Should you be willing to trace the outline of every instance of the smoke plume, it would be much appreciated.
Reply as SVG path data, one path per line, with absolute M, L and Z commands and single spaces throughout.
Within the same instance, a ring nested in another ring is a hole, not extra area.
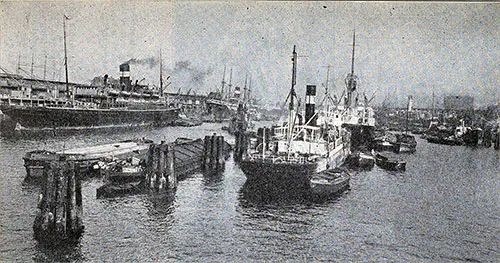
M 187 61 L 180 61 L 175 63 L 175 67 L 171 71 L 173 75 L 178 74 L 188 74 L 189 78 L 192 83 L 197 84 L 199 85 L 204 83 L 206 77 L 212 74 L 214 69 L 210 68 L 206 70 L 191 65 L 191 62 Z
M 147 66 L 151 69 L 159 64 L 159 59 L 153 56 L 151 56 L 151 57 L 143 59 L 140 59 L 132 58 L 125 62 L 123 63 L 125 64 L 138 65 Z

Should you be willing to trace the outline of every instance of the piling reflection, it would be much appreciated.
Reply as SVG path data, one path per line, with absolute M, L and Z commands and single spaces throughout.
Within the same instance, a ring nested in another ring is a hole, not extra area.
M 38 262 L 80 262 L 85 261 L 85 257 L 83 255 L 80 242 L 76 241 L 74 242 L 65 242 L 57 244 L 51 244 L 49 245 L 41 243 L 37 243 L 34 248 L 35 252 L 34 256 L 32 257 L 33 261 Z
M 222 189 L 224 178 L 224 174 L 225 170 L 226 169 L 222 168 L 221 169 L 213 170 L 207 170 L 203 171 L 203 179 L 204 189 L 212 191 L 218 191 Z

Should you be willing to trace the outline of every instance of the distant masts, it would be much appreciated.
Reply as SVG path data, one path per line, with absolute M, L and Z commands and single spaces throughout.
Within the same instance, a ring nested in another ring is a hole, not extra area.
M 47 59 L 47 55 L 45 55 L 44 66 L 44 68 L 43 79 L 46 80 L 46 73 Z
M 231 92 L 232 84 L 232 67 L 230 70 L 230 75 L 228 87 L 228 93 L 227 97 L 228 99 L 231 98 L 231 94 L 232 90 Z
M 224 92 L 225 90 L 225 77 L 226 69 L 226 65 L 224 65 L 223 78 L 221 84 L 222 84 L 221 91 L 221 97 L 223 98 L 225 94 Z
M 16 74 L 19 75 L 19 71 L 21 66 L 20 64 L 21 58 L 21 51 L 19 51 L 18 63 L 17 65 Z
M 244 87 L 244 91 L 242 100 L 245 101 L 247 98 L 247 83 L 248 73 L 245 73 L 245 78 Z
M 32 52 L 31 69 L 30 74 L 30 78 L 34 78 L 34 55 Z
M 250 75 L 249 79 L 248 94 L 248 100 L 246 101 L 250 101 L 251 97 L 251 93 L 252 81 L 252 76 Z

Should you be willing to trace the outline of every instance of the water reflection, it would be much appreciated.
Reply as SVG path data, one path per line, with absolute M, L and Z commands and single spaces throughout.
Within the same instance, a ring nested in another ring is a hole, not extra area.
M 36 243 L 35 248 L 34 246 L 35 253 L 33 256 L 33 260 L 36 262 L 81 262 L 85 260 L 82 250 L 81 245 L 79 241 L 73 243 L 61 243 L 48 245 L 41 243 Z
M 205 190 L 214 191 L 219 191 L 223 189 L 224 174 L 225 170 L 224 168 L 216 170 L 208 171 L 204 171 L 203 174 L 203 179 L 202 179 L 204 187 Z

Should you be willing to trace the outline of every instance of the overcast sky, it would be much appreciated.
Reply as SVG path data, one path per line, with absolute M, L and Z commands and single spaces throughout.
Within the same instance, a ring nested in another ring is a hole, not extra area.
M 224 66 L 233 71 L 233 84 L 243 85 L 245 73 L 252 74 L 253 92 L 267 102 L 283 101 L 290 87 L 291 79 L 291 55 L 294 44 L 298 48 L 298 88 L 300 96 L 304 95 L 305 84 L 322 85 L 326 79 L 326 66 L 331 64 L 330 89 L 340 95 L 344 87 L 343 80 L 350 69 L 352 33 L 356 29 L 356 49 L 355 72 L 360 78 L 359 90 L 369 96 L 376 92 L 374 103 L 379 104 L 389 94 L 390 100 L 404 104 L 408 94 L 414 95 L 417 106 L 429 106 L 433 90 L 438 101 L 445 94 L 468 94 L 476 97 L 476 105 L 492 104 L 500 95 L 500 50 L 500 4 L 438 3 L 355 3 L 333 2 L 261 2 L 254 3 L 190 2 L 104 2 L 56 3 L 0 2 L 0 67 L 15 74 L 19 58 L 24 75 L 30 75 L 32 56 L 35 64 L 34 75 L 43 78 L 43 67 L 47 56 L 46 78 L 64 81 L 63 64 L 63 14 L 71 18 L 67 22 L 67 38 L 69 62 L 69 78 L 71 82 L 89 83 L 92 78 L 106 74 L 118 78 L 118 65 L 131 59 L 149 59 L 150 65 L 131 64 L 131 77 L 146 83 L 158 85 L 159 66 L 155 63 L 162 49 L 165 74 L 170 74 L 172 83 L 167 91 L 173 92 L 181 88 L 183 93 L 190 89 L 202 94 L 220 87 Z

